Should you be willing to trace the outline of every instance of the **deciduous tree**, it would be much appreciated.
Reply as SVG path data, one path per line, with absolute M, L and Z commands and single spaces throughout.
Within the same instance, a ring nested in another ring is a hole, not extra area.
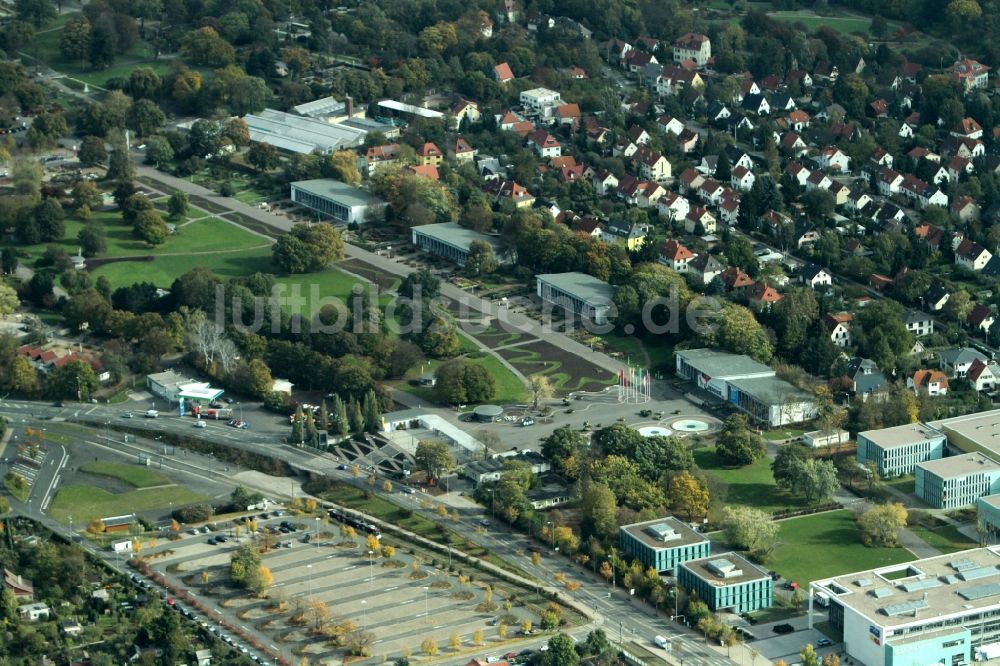
M 905 507 L 899 502 L 873 506 L 858 518 L 858 524 L 861 531 L 862 539 L 866 545 L 892 547 L 897 544 L 898 532 L 906 525 L 908 513 Z
M 669 483 L 668 497 L 672 508 L 685 517 L 689 521 L 707 515 L 710 497 L 708 490 L 703 483 L 685 470 L 673 477 Z

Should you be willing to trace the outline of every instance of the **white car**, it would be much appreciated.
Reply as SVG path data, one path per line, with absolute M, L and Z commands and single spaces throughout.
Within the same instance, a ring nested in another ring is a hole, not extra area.
M 199 420 L 195 422 L 194 427 L 197 428 L 205 428 L 207 427 L 207 423 L 205 421 Z

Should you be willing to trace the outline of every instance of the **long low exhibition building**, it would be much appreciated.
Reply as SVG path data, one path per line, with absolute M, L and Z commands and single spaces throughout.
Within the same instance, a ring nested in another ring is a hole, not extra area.
M 339 123 L 329 123 L 319 119 L 301 116 L 271 109 L 265 109 L 259 114 L 247 114 L 244 119 L 247 124 L 251 141 L 268 144 L 285 151 L 305 154 L 318 153 L 327 154 L 340 150 L 357 148 L 363 144 L 368 130 Z
M 694 349 L 676 351 L 676 375 L 695 383 L 700 389 L 705 390 L 737 407 L 757 423 L 770 427 L 777 427 L 809 420 L 816 416 L 816 407 L 812 396 L 784 380 L 778 378 L 775 370 L 746 356 L 707 349 Z
M 355 223 L 361 224 L 373 218 L 382 215 L 387 203 L 365 190 L 331 179 L 313 179 L 291 183 L 291 197 L 292 201 L 316 212 L 320 215 L 347 224 Z
M 421 250 L 439 256 L 462 266 L 467 262 L 470 252 L 471 244 L 476 241 L 485 242 L 491 246 L 498 261 L 502 263 L 509 263 L 509 259 L 501 251 L 500 245 L 496 237 L 480 233 L 453 223 L 438 223 L 418 226 L 411 228 L 412 243 Z
M 819 593 L 825 597 L 829 627 L 843 638 L 847 656 L 866 666 L 923 666 L 929 664 L 968 664 L 1000 650 L 1000 555 L 996 547 L 974 549 L 840 576 L 812 582 L 810 586 L 810 629 L 814 623 L 813 600 Z
M 569 314 L 599 326 L 608 323 L 610 311 L 613 305 L 615 287 L 595 277 L 580 272 L 568 272 L 564 273 L 536 275 L 537 285 L 537 294 L 545 304 L 561 308 Z

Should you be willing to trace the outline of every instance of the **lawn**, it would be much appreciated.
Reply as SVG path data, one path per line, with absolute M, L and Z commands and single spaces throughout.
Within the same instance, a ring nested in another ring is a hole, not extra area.
M 522 403 L 527 397 L 526 388 L 519 378 L 515 375 L 493 355 L 483 352 L 481 356 L 469 359 L 473 363 L 480 365 L 486 368 L 496 381 L 497 391 L 496 395 L 491 402 L 502 404 L 511 404 Z
M 770 18 L 781 22 L 802 23 L 811 32 L 822 26 L 826 26 L 838 32 L 847 33 L 861 32 L 866 34 L 870 31 L 871 18 L 850 16 L 837 17 L 831 16 L 818 16 L 810 12 L 796 12 L 774 12 L 767 14 Z
M 66 523 L 71 514 L 75 523 L 88 523 L 94 519 L 154 510 L 163 510 L 170 505 L 177 507 L 204 501 L 209 498 L 176 485 L 166 487 L 142 489 L 116 494 L 89 485 L 69 485 L 60 489 L 51 504 L 50 515 L 56 520 Z
M 333 267 L 320 272 L 282 276 L 276 279 L 276 285 L 285 286 L 284 297 L 300 297 L 305 300 L 300 311 L 302 316 L 310 318 L 326 305 L 332 302 L 346 308 L 353 289 L 358 284 L 364 291 L 372 287 L 368 283 Z
M 599 337 L 614 351 L 620 354 L 633 364 L 640 364 L 645 365 L 647 354 L 649 359 L 650 370 L 674 368 L 674 352 L 673 345 L 666 341 L 664 337 L 651 337 L 647 339 L 641 339 L 633 335 L 625 335 L 617 330 Z
M 912 496 L 915 492 L 915 477 L 912 475 L 902 475 L 894 478 L 882 481 L 885 486 L 890 487 L 898 491 Z
M 805 429 L 793 428 L 781 428 L 781 429 L 766 431 L 763 435 L 764 439 L 771 441 L 778 441 L 778 442 L 802 436 L 806 431 Z
M 31 494 L 31 486 L 26 484 L 22 487 L 16 487 L 12 482 L 5 478 L 4 481 L 4 486 L 12 496 L 22 502 L 26 502 Z
M 161 288 L 169 288 L 177 277 L 196 267 L 205 267 L 217 275 L 224 278 L 247 276 L 255 272 L 273 272 L 270 247 L 262 247 L 235 252 L 219 252 L 201 255 L 175 255 L 158 257 L 148 262 L 125 261 L 106 264 L 97 268 L 92 272 L 94 277 L 105 276 L 110 280 L 113 288 L 131 285 L 136 282 L 150 282 Z
M 930 546 L 946 554 L 968 549 L 980 547 L 978 543 L 960 532 L 957 528 L 951 525 L 947 525 L 933 529 L 919 526 L 908 527 L 912 532 Z
M 725 496 L 716 499 L 715 506 L 719 508 L 725 504 L 749 506 L 773 513 L 780 510 L 805 506 L 804 500 L 789 494 L 776 486 L 770 466 L 770 459 L 765 458 L 749 466 L 738 468 L 726 468 L 720 462 L 713 448 L 705 447 L 694 450 L 695 461 L 702 470 L 726 487 Z
M 147 488 L 157 486 L 164 486 L 174 484 L 169 478 L 158 472 L 148 468 L 135 465 L 106 462 L 96 462 L 82 464 L 79 469 L 83 472 L 118 479 L 136 488 Z
M 852 572 L 914 560 L 914 555 L 904 548 L 886 548 L 866 547 L 861 543 L 859 531 L 855 523 L 853 511 L 841 510 L 781 521 L 777 545 L 767 565 L 787 579 L 804 585 L 811 581 Z

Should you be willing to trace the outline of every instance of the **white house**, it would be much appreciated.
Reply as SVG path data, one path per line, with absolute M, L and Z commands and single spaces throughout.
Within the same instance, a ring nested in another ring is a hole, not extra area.
M 672 239 L 667 241 L 661 246 L 659 254 L 659 261 L 679 273 L 687 273 L 690 261 L 694 258 L 694 254 L 686 247 L 677 240 Z
M 844 173 L 849 171 L 850 158 L 838 148 L 833 146 L 828 146 L 822 150 L 819 156 L 819 164 L 824 168 Z
M 734 188 L 741 191 L 750 191 L 755 181 L 755 176 L 752 171 L 742 166 L 737 166 L 731 173 L 731 183 Z
M 977 243 L 964 238 L 958 245 L 955 251 L 955 264 L 963 266 L 973 271 L 979 271 L 983 269 L 992 257 L 992 254 L 985 248 Z
M 33 622 L 41 620 L 48 620 L 50 617 L 50 610 L 46 603 L 40 602 L 36 602 L 19 606 L 17 610 L 21 618 Z
M 832 285 L 832 277 L 830 273 L 823 268 L 815 264 L 809 264 L 802 268 L 801 279 L 802 283 L 809 286 L 814 289 L 821 286 L 828 286 Z
M 555 108 L 563 104 L 560 92 L 540 87 L 521 92 L 519 98 L 521 106 L 527 114 L 538 116 L 544 119 L 552 118 Z
M 674 62 L 681 62 L 685 60 L 693 60 L 698 66 L 703 67 L 711 57 L 711 43 L 709 37 L 703 34 L 693 33 L 685 33 L 674 42 L 673 49 L 673 58 Z

